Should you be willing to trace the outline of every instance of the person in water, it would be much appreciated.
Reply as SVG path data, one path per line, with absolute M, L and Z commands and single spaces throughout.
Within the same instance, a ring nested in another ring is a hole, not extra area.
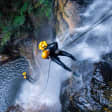
M 24 79 L 27 79 L 27 73 L 25 72 L 22 73 Z
M 31 77 L 30 75 L 29 75 L 25 72 L 22 73 L 24 79 L 28 80 L 29 82 L 33 82 L 34 81 Z
M 62 62 L 58 56 L 66 56 L 70 58 L 75 61 L 76 61 L 76 58 L 71 54 L 65 51 L 60 50 L 59 51 L 57 42 L 54 42 L 50 44 L 46 44 L 48 43 L 45 41 L 41 41 L 39 44 L 39 50 L 43 51 L 42 52 L 41 57 L 44 59 L 49 59 L 49 58 L 56 63 L 61 66 L 68 71 L 73 73 L 74 75 L 78 75 L 76 73 L 72 71 L 72 69 L 67 66 Z

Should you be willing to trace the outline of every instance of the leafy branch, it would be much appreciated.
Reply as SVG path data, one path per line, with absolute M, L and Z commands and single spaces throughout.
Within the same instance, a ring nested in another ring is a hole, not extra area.
M 0 47 L 2 47 L 7 44 L 7 42 L 11 40 L 12 37 L 13 39 L 13 36 L 17 38 L 20 38 L 21 37 L 21 33 L 24 34 L 22 33 L 27 33 L 32 29 L 29 22 L 28 21 L 27 15 L 31 14 L 32 15 L 36 17 L 42 18 L 46 17 L 49 18 L 51 14 L 51 1 L 47 0 L 39 0 L 36 2 L 34 2 L 34 0 L 6 0 L 8 1 L 3 0 L 5 1 L 0 1 L 0 37 L 3 37 L 0 40 Z M 36 20 L 35 22 L 37 22 Z

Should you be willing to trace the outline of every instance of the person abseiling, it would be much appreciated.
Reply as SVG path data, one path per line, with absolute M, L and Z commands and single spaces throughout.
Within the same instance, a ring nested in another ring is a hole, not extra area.
M 72 69 L 68 67 L 62 62 L 58 56 L 66 56 L 70 58 L 75 61 L 76 61 L 76 58 L 71 54 L 65 51 L 60 50 L 59 51 L 57 42 L 54 42 L 50 44 L 46 44 L 48 43 L 45 41 L 41 41 L 39 44 L 39 50 L 43 51 L 42 52 L 41 57 L 44 59 L 49 59 L 49 58 L 56 63 L 61 66 L 68 71 L 73 73 L 74 75 L 78 75 L 76 73 L 72 71 Z
M 32 76 L 29 75 L 25 72 L 22 73 L 24 79 L 25 79 L 32 83 L 33 82 L 35 81 L 30 77 Z

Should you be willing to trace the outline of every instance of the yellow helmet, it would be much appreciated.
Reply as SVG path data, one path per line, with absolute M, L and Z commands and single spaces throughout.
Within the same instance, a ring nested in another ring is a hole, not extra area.
M 44 50 L 42 53 L 41 57 L 44 59 L 48 58 L 48 57 L 50 54 L 51 53 L 47 50 Z
M 22 75 L 25 76 L 26 76 L 26 72 L 23 72 Z
M 27 79 L 27 76 L 24 76 L 24 79 Z
M 43 49 L 47 48 L 48 45 L 46 41 L 41 41 L 39 44 L 39 50 L 45 50 Z

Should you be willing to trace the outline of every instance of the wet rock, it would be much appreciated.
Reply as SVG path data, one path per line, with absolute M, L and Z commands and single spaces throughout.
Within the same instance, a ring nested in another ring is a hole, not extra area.
M 0 54 L 0 63 L 1 63 L 8 60 L 10 57 L 6 55 Z
M 71 34 L 72 33 L 74 32 L 74 28 L 76 28 L 76 24 L 78 23 L 79 19 L 76 8 L 77 7 L 76 2 L 68 0 L 60 0 L 58 1 L 59 0 L 55 1 L 54 10 L 56 11 L 54 12 L 57 19 L 56 24 L 57 22 L 57 31 L 56 31 L 59 35 L 64 33 L 68 28 Z
M 111 109 L 112 107 L 112 72 L 112 67 L 111 63 L 112 63 L 111 59 L 111 55 L 108 56 L 107 55 L 103 61 L 103 62 L 98 63 L 94 65 L 94 70 L 89 72 L 84 76 L 84 66 L 83 69 L 83 78 L 84 84 L 83 82 L 83 87 L 77 91 L 76 92 L 78 86 L 76 87 L 77 82 L 73 79 L 69 79 L 71 80 L 67 83 L 69 84 L 64 85 L 64 89 L 63 87 L 62 92 L 61 99 L 63 112 L 95 112 L 105 112 L 105 109 L 110 112 L 112 111 Z M 90 69 L 89 66 L 85 65 L 84 62 L 80 65 L 80 69 L 83 64 L 89 68 L 87 69 Z
M 37 109 L 31 108 L 29 110 L 29 108 L 25 110 L 19 105 L 11 106 L 10 106 L 6 112 L 60 112 L 58 109 L 57 105 L 52 106 L 48 106 L 43 104 L 43 106 L 42 104 L 39 108 L 38 106 Z
M 67 111 L 72 112 L 88 112 L 92 110 L 92 107 L 87 100 L 85 96 L 85 92 L 86 92 L 84 88 L 81 88 L 81 89 L 77 91 L 75 89 L 77 88 L 73 85 L 77 83 L 75 82 L 74 78 L 71 79 L 70 79 L 67 86 L 63 89 L 62 90 L 61 100 L 62 104 L 62 111 L 65 112 L 69 112 Z
M 111 64 L 107 62 L 100 62 L 102 63 L 98 63 L 100 64 L 98 65 L 101 73 L 105 82 L 112 81 L 112 64 Z
M 2 65 L 11 61 L 15 60 L 20 57 L 19 55 L 13 56 L 5 54 L 0 54 L 0 65 Z
M 107 109 L 107 110 L 111 111 L 110 109 L 112 106 L 112 82 L 111 83 L 112 79 L 112 67 L 111 62 L 112 64 L 111 55 L 105 55 L 105 58 L 103 62 L 98 63 L 93 77 L 91 81 L 91 96 L 97 104 L 98 105 L 100 106 L 100 110 L 102 107 L 102 109 L 106 107 Z M 104 111 L 103 109 L 102 111 Z
M 74 33 L 74 29 L 75 29 L 77 24 L 79 20 L 79 18 L 77 12 L 77 8 L 76 10 L 77 6 L 75 2 L 73 2 L 67 1 L 69 2 L 65 5 L 64 9 L 63 18 L 68 25 L 69 31 L 72 35 Z
M 23 109 L 18 105 L 14 106 L 10 106 L 6 112 L 23 112 Z
M 103 56 L 103 61 L 99 63 L 97 63 L 96 68 L 95 75 L 101 74 L 101 75 L 103 79 L 102 79 L 107 85 L 111 83 L 112 79 L 112 53 L 108 53 L 110 54 L 105 54 L 107 55 Z M 111 85 L 111 87 L 112 87 L 112 86 Z

